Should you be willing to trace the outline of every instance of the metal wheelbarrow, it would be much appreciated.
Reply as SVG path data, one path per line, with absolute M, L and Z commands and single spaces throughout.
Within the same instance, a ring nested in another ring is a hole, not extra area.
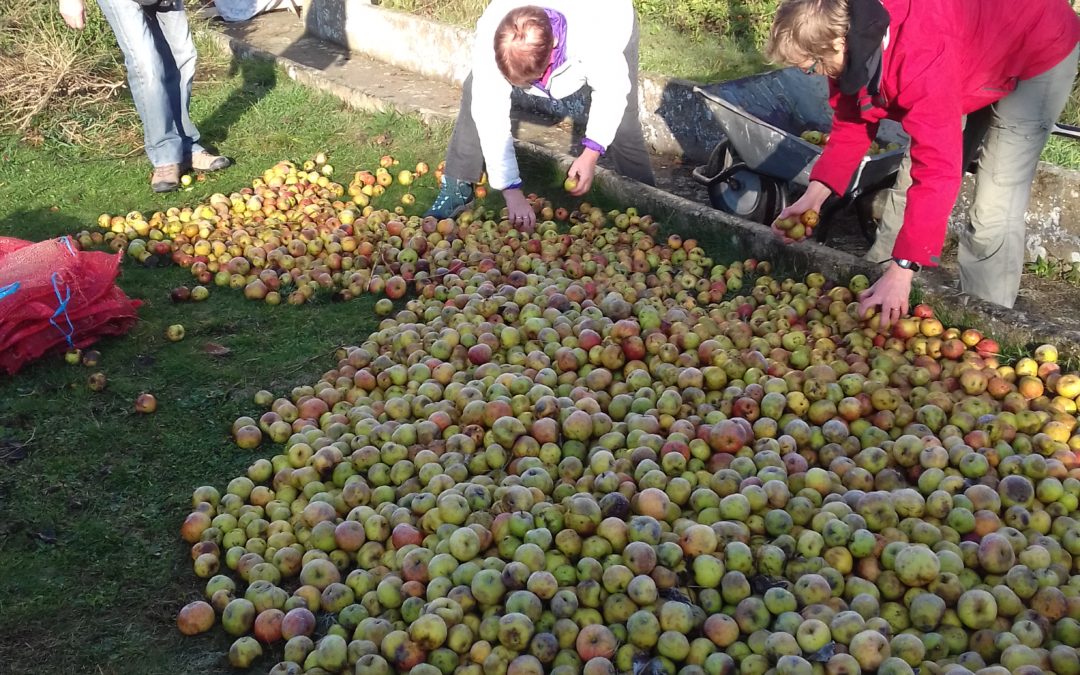
M 832 110 L 828 104 L 828 85 L 825 77 L 808 75 L 798 68 L 788 68 L 694 89 L 724 131 L 724 138 L 713 150 L 706 165 L 694 168 L 694 180 L 707 187 L 712 207 L 761 224 L 770 224 L 783 209 L 808 186 L 811 169 L 822 153 L 822 148 L 799 137 L 806 131 L 827 132 L 831 130 Z M 864 157 L 856 171 L 848 190 L 842 197 L 830 199 L 822 209 L 821 224 L 815 231 L 815 238 L 824 242 L 835 215 L 842 209 L 854 207 L 863 234 L 872 243 L 876 225 L 872 213 L 872 200 L 877 192 L 892 186 L 910 141 L 896 122 L 885 120 L 880 124 L 877 142 L 882 149 L 894 144 L 893 149 Z

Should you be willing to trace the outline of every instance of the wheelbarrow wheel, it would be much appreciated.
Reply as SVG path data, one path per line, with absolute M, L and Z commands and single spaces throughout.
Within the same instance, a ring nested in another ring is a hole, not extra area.
M 724 180 L 715 181 L 708 186 L 710 203 L 714 208 L 748 220 L 769 225 L 786 205 L 786 184 L 748 169 L 738 169 Z M 726 139 L 715 147 L 708 163 L 709 175 L 715 176 L 741 161 Z

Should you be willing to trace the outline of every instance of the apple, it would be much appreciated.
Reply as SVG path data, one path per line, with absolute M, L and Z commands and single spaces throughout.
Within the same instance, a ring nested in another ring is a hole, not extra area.
M 249 632 L 255 622 L 256 612 L 253 603 L 245 598 L 237 598 L 228 603 L 223 612 L 221 620 L 223 628 L 231 635 L 238 636 Z
M 245 636 L 237 639 L 230 647 L 228 654 L 229 664 L 236 668 L 249 668 L 255 660 L 262 656 L 262 647 L 255 638 Z
M 98 372 L 92 374 L 88 377 L 87 384 L 89 389 L 96 392 L 102 392 L 107 386 L 107 379 L 104 373 Z
M 214 626 L 216 617 L 213 607 L 205 601 L 195 601 L 186 605 L 180 610 L 177 620 L 178 629 L 185 635 L 193 635 L 205 632 Z
M 184 339 L 185 335 L 185 330 L 182 324 L 172 324 L 166 330 L 165 335 L 168 340 L 172 342 L 178 342 Z
M 170 293 L 170 299 L 175 303 L 180 303 L 185 302 L 191 299 L 191 290 L 185 286 L 181 286 L 173 289 Z
M 147 393 L 142 393 L 136 398 L 135 407 L 136 412 L 143 414 L 149 414 L 155 412 L 157 407 L 157 401 L 153 394 Z

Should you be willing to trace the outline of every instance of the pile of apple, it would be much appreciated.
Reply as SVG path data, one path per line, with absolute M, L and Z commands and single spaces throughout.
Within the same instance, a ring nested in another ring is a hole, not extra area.
M 337 367 L 283 397 L 259 391 L 260 416 L 238 418 L 232 430 L 240 448 L 276 447 L 224 487 L 199 486 L 181 530 L 206 595 L 181 609 L 177 625 L 187 635 L 220 626 L 235 639 L 228 660 L 245 668 L 271 652 L 270 673 L 460 675 L 667 673 L 1080 673 L 1080 444 L 1076 414 L 1080 377 L 1061 371 L 1049 344 L 1010 365 L 999 359 L 997 344 L 976 332 L 947 328 L 924 306 L 888 330 L 858 315 L 854 296 L 868 284 L 864 276 L 834 287 L 817 273 L 802 280 L 772 278 L 767 262 L 713 263 L 693 241 L 660 240 L 648 216 L 581 209 L 566 235 L 551 226 L 516 235 L 507 222 L 468 215 L 438 224 L 373 211 L 366 218 L 405 241 L 447 252 L 445 269 L 362 344 L 340 351 Z
M 157 212 L 148 217 L 135 210 L 125 216 L 102 214 L 98 222 L 100 231 L 78 233 L 77 238 L 83 247 L 107 246 L 151 267 L 171 261 L 190 270 L 199 286 L 174 289 L 173 301 L 205 298 L 210 283 L 242 290 L 247 298 L 272 304 L 303 304 L 322 291 L 333 292 L 340 301 L 365 293 L 385 294 L 392 299 L 400 298 L 414 277 L 420 282 L 440 272 L 439 268 L 457 265 L 461 249 L 434 220 L 403 233 L 406 209 L 416 204 L 412 186 L 431 172 L 426 162 L 419 162 L 413 170 L 396 168 L 400 162 L 387 154 L 373 171 L 357 171 L 347 186 L 332 181 L 334 169 L 324 152 L 300 164 L 288 161 L 277 162 L 247 187 L 229 195 L 214 194 L 204 203 Z M 408 188 L 392 211 L 376 208 L 377 202 L 395 182 Z M 483 177 L 474 192 L 479 199 L 486 194 Z M 442 164 L 433 172 L 436 184 L 442 175 Z M 545 204 L 533 198 L 539 214 Z M 492 242 L 496 250 L 507 242 Z

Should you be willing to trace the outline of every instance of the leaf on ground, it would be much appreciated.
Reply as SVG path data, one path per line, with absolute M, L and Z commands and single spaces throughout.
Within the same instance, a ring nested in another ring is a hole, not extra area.
M 204 345 L 204 350 L 208 355 L 215 356 L 225 356 L 231 353 L 231 349 L 218 343 L 209 342 Z
M 2 460 L 14 463 L 25 459 L 28 455 L 26 444 L 9 440 L 0 440 L 0 460 Z
M 141 368 L 146 368 L 152 366 L 156 363 L 155 357 L 151 355 L 140 355 L 136 357 L 136 364 Z

